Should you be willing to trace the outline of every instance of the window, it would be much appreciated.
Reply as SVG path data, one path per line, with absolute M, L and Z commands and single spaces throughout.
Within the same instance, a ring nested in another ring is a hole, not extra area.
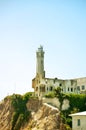
M 40 92 L 45 92 L 45 86 L 40 86 Z
M 77 122 L 77 126 L 80 126 L 80 119 L 78 119 Z
M 47 85 L 47 78 L 45 82 L 46 82 Z
M 53 81 L 54 85 L 55 83 L 57 80 L 57 79 L 56 77 Z
M 53 81 L 54 85 L 55 83 L 55 78 Z
M 38 91 L 38 87 L 36 87 L 36 91 Z
M 62 86 L 61 82 L 59 85 L 60 86 Z
M 52 85 L 50 88 L 50 91 L 54 90 L 53 89 Z
M 47 86 L 47 90 L 48 92 L 48 88 Z
M 68 90 L 69 92 L 69 87 Z
M 82 90 L 86 89 L 85 88 L 84 84 L 83 86 L 82 84 Z
M 73 92 L 73 88 L 71 88 L 71 92 Z

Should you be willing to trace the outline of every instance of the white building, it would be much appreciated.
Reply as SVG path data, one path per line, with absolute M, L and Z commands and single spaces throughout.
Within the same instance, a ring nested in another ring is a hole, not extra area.
M 85 92 L 86 88 L 86 78 L 81 78 L 66 80 L 55 78 L 47 78 L 45 77 L 44 64 L 44 53 L 43 48 L 44 47 L 40 46 L 37 51 L 36 54 L 36 75 L 34 79 L 32 79 L 32 88 L 34 88 L 35 95 L 39 97 L 40 96 L 42 97 L 47 93 L 54 90 L 55 88 L 60 87 L 61 87 L 62 91 L 65 93 L 78 93 Z
M 72 118 L 72 130 L 86 130 L 86 111 L 77 113 L 73 114 L 70 114 L 70 115 Z

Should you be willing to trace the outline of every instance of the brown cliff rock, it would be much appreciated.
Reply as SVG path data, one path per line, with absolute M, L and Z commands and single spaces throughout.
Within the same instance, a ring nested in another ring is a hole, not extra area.
M 60 113 L 58 109 L 52 106 L 45 103 L 44 103 L 37 112 L 33 112 L 32 115 L 32 117 L 30 121 L 27 125 L 26 128 L 20 129 L 23 130 L 60 130 L 60 126 L 61 122 Z
M 60 113 L 58 109 L 52 106 L 45 103 L 41 103 L 43 102 L 37 99 L 32 99 L 28 101 L 27 105 L 27 109 L 30 110 L 31 110 L 31 115 L 32 115 L 29 121 L 27 122 L 22 126 L 21 126 L 20 130 L 66 130 L 63 123 L 61 121 Z M 0 130 L 11 130 L 11 125 L 12 115 L 14 111 L 14 109 L 12 107 L 11 103 L 11 99 L 9 98 L 5 98 L 0 104 Z

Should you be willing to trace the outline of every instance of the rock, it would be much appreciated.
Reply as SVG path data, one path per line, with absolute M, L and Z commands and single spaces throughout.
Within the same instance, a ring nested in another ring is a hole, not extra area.
M 31 130 L 39 130 L 37 129 L 42 130 L 59 130 L 60 128 L 60 121 L 61 123 L 60 113 L 58 109 L 52 106 L 45 103 L 40 108 L 40 109 L 32 115 L 32 118 L 29 123 L 27 127 L 27 129 L 31 128 Z
M 63 125 L 61 119 L 60 114 L 60 110 L 59 112 L 58 108 L 52 106 L 47 104 L 48 103 L 42 103 L 42 100 L 34 99 L 30 99 L 26 105 L 28 110 L 31 110 L 31 117 L 29 121 L 25 122 L 26 123 L 22 126 L 21 126 L 20 130 L 65 130 L 64 123 Z M 9 98 L 5 98 L 5 100 L 3 100 L 0 104 L 0 130 L 11 130 L 11 123 L 12 117 L 14 110 L 12 107 L 11 103 L 11 99 Z

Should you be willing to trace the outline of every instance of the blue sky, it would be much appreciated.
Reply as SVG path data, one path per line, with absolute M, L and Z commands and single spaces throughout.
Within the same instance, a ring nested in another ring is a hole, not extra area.
M 86 62 L 85 58 L 86 54 L 86 1 L 84 0 L 0 0 L 0 101 L 4 97 L 10 94 L 14 93 L 18 93 L 22 94 L 28 91 L 32 91 L 31 86 L 31 80 L 35 77 L 36 67 L 36 51 L 40 44 L 43 45 L 45 53 L 45 65 L 46 77 L 50 77 L 54 78 L 57 77 L 63 79 L 75 78 L 80 77 L 86 77 Z

